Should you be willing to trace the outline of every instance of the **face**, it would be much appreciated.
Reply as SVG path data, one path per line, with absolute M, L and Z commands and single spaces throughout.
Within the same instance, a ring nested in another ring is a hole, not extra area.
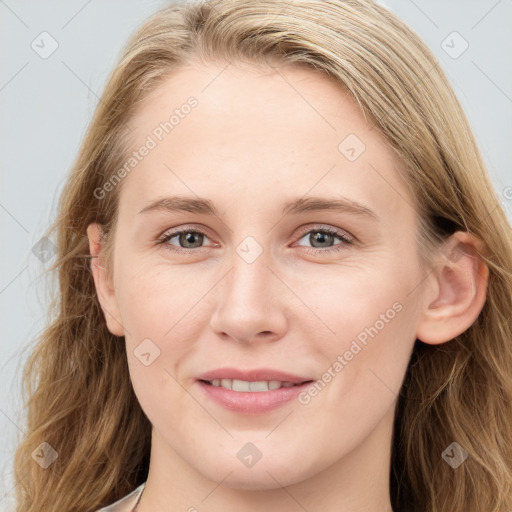
M 129 368 L 135 393 L 153 428 L 153 450 L 169 461 L 177 459 L 211 481 L 229 474 L 224 483 L 234 488 L 263 489 L 300 482 L 352 457 L 352 462 L 375 460 L 376 452 L 386 456 L 396 400 L 416 336 L 421 300 L 421 271 L 416 242 L 417 220 L 413 198 L 400 173 L 400 163 L 380 132 L 367 123 L 355 100 L 332 81 L 310 70 L 293 66 L 262 70 L 246 67 L 196 66 L 182 69 L 160 85 L 157 93 L 145 102 L 129 125 L 136 127 L 132 141 L 137 161 L 120 183 L 119 218 L 114 240 L 112 293 L 101 298 L 111 331 L 125 336 Z M 222 376 L 243 376 L 229 371 L 271 370 L 270 374 L 246 374 L 246 381 L 294 380 L 271 372 L 291 373 L 303 385 L 266 391 L 231 391 L 200 382 L 201 375 L 219 369 Z

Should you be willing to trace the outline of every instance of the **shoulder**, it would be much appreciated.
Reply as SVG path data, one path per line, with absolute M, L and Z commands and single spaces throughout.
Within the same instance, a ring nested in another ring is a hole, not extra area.
M 145 482 L 139 486 L 127 495 L 112 504 L 97 510 L 96 512 L 131 512 L 135 506 L 142 492 L 145 485 Z

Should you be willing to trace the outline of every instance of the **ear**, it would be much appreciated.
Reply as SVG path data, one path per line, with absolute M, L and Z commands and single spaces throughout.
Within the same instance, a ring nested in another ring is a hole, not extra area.
M 91 223 L 87 229 L 87 234 L 89 241 L 90 254 L 94 257 L 90 261 L 97 295 L 107 323 L 107 327 L 111 333 L 117 336 L 124 336 L 124 330 L 119 313 L 117 301 L 114 290 L 113 284 L 107 272 L 103 257 L 103 250 L 102 225 L 95 223 Z
M 428 344 L 439 344 L 449 341 L 465 331 L 475 322 L 482 309 L 486 299 L 489 270 L 487 265 L 478 254 L 483 248 L 481 241 L 469 233 L 460 231 L 453 234 L 446 242 L 440 254 L 438 264 L 434 270 L 428 277 L 430 286 L 426 287 L 425 303 L 417 329 L 416 337 L 421 341 Z

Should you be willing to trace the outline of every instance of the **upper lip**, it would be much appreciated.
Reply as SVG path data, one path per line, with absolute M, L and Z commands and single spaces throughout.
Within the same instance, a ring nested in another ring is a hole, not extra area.
M 253 382 L 256 381 L 273 381 L 290 382 L 295 384 L 309 381 L 314 379 L 307 376 L 300 376 L 278 370 L 267 368 L 248 369 L 244 370 L 233 368 L 221 368 L 206 372 L 198 376 L 198 380 L 204 380 L 211 381 L 215 379 L 235 379 Z

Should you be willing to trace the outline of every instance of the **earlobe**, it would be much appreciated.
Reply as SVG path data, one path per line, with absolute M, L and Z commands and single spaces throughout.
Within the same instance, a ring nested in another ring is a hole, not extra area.
M 429 277 L 431 286 L 425 294 L 425 299 L 423 309 L 417 329 L 416 338 L 427 344 L 439 344 L 449 341 L 467 330 L 476 320 L 482 309 L 486 299 L 489 273 L 488 267 L 479 254 L 483 249 L 483 244 L 474 236 L 465 232 L 456 232 L 448 240 L 439 256 L 439 263 Z
M 90 253 L 92 257 L 90 266 L 94 281 L 97 295 L 106 321 L 107 327 L 111 333 L 117 336 L 124 336 L 124 330 L 119 313 L 116 296 L 103 259 L 103 233 L 102 226 L 97 223 L 93 223 L 88 226 L 87 231 Z

